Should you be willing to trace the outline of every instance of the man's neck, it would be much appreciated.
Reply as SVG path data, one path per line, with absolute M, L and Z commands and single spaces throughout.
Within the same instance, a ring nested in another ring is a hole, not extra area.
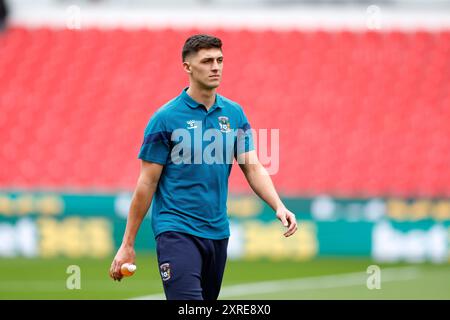
M 209 110 L 211 106 L 215 103 L 216 93 L 216 89 L 205 89 L 199 88 L 195 86 L 190 85 L 186 93 L 192 98 L 196 101 L 202 104 L 206 107 L 207 110 Z

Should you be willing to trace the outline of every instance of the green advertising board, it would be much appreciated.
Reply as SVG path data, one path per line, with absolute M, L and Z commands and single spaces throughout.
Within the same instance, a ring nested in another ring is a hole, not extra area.
M 312 198 L 284 198 L 286 206 L 295 213 L 299 222 L 299 229 L 295 235 L 289 238 L 282 237 L 283 229 L 270 208 L 256 196 L 230 196 L 228 203 L 231 231 L 229 257 L 237 259 L 256 259 L 260 258 L 306 260 L 321 256 L 353 256 L 370 257 L 382 261 L 416 261 L 449 262 L 450 199 L 414 199 L 384 198 L 348 199 L 323 196 Z M 87 194 L 13 191 L 0 193 L 0 257 L 24 256 L 29 257 L 52 257 L 59 256 L 100 258 L 114 254 L 121 242 L 131 199 L 131 193 L 109 193 Z M 151 227 L 151 215 L 147 214 L 138 233 L 135 246 L 138 251 L 154 251 L 155 243 Z

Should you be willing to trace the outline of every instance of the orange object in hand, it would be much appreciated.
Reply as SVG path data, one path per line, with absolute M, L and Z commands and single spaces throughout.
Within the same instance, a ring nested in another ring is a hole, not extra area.
M 136 265 L 129 263 L 123 263 L 121 267 L 121 274 L 126 277 L 131 276 L 134 274 L 137 268 Z

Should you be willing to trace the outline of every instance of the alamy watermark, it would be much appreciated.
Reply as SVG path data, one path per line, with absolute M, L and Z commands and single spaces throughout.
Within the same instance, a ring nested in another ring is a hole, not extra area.
M 180 128 L 173 131 L 170 138 L 174 145 L 170 153 L 171 161 L 175 164 L 232 164 L 235 157 L 238 164 L 255 164 L 258 160 L 265 168 L 267 174 L 271 175 L 277 173 L 279 169 L 279 129 L 250 129 L 245 130 L 241 129 L 231 129 L 225 125 L 219 129 L 213 128 L 202 131 L 202 122 L 191 120 L 187 122 L 187 128 Z M 253 145 L 257 151 L 257 158 L 250 158 L 241 155 L 253 149 Z
M 367 7 L 366 12 L 367 16 L 366 17 L 366 25 L 369 30 L 380 30 L 382 26 L 382 16 L 380 7 L 376 5 L 371 5 Z
M 369 290 L 377 289 L 381 289 L 381 270 L 379 266 L 375 265 L 370 265 L 367 269 L 366 271 L 369 275 L 366 282 L 366 285 Z
M 77 265 L 71 265 L 67 267 L 66 272 L 66 273 L 71 275 L 67 277 L 66 284 L 66 288 L 70 290 L 72 290 L 77 289 L 77 290 L 81 289 L 81 270 L 79 266 Z
M 81 8 L 75 5 L 70 5 L 66 10 L 66 27 L 71 30 L 77 30 L 81 29 Z

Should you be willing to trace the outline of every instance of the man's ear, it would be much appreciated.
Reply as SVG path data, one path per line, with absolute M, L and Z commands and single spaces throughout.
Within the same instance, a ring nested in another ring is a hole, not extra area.
M 184 63 L 183 61 L 183 66 L 184 70 L 188 73 L 189 73 L 193 72 L 191 71 L 191 67 L 189 62 L 185 61 Z

